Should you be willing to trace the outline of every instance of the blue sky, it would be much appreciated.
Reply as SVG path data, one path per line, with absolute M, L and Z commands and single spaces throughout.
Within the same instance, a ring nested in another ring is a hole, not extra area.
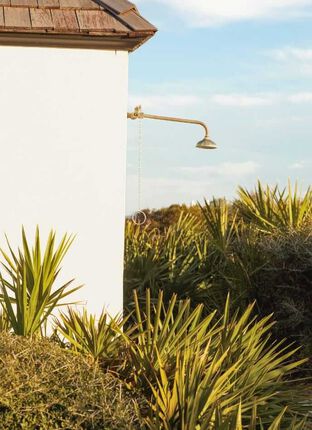
M 142 207 L 158 208 L 175 203 L 191 203 L 211 196 L 234 198 L 238 184 L 252 189 L 258 178 L 264 183 L 286 185 L 288 179 L 297 180 L 304 190 L 311 182 L 312 158 L 311 146 L 312 140 L 312 0 L 220 0 L 216 3 L 209 0 L 139 0 L 137 4 L 142 14 L 159 28 L 158 35 L 130 56 L 129 105 L 130 110 L 137 104 L 142 104 L 144 112 L 201 119 L 209 126 L 211 138 L 218 144 L 218 150 L 206 151 L 195 149 L 195 144 L 203 135 L 200 127 L 147 120 L 143 121 L 142 183 Z M 137 210 L 137 165 L 138 121 L 129 121 L 127 181 L 127 213 Z

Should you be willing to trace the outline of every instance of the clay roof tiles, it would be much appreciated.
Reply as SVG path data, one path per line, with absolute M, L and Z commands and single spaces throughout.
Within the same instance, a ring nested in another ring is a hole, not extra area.
M 156 28 L 141 16 L 135 5 L 127 0 L 0 0 L 0 44 L 28 45 L 33 46 L 58 46 L 61 39 L 64 46 L 106 49 L 109 45 L 113 49 L 123 49 L 131 51 L 139 46 L 155 34 Z M 83 45 L 79 44 L 78 39 Z

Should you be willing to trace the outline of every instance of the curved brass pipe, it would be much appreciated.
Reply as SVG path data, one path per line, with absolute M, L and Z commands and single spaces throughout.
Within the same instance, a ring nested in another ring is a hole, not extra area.
M 200 141 L 197 145 L 198 148 L 212 149 L 216 148 L 216 144 L 209 139 L 209 131 L 207 126 L 204 122 L 196 120 L 191 119 L 187 119 L 175 117 L 162 116 L 158 115 L 145 114 L 142 110 L 141 106 L 136 106 L 133 113 L 128 113 L 127 116 L 128 119 L 136 120 L 137 119 L 151 119 L 165 121 L 184 123 L 199 125 L 203 127 L 205 131 L 204 139 Z
M 142 112 L 142 110 L 141 106 L 137 106 L 134 111 L 133 113 L 128 113 L 128 119 L 145 119 L 143 118 L 150 119 L 168 121 L 174 122 L 185 123 L 200 125 L 204 128 L 205 132 L 205 137 L 208 137 L 209 133 L 207 125 L 204 122 L 196 120 L 165 116 L 146 114 Z

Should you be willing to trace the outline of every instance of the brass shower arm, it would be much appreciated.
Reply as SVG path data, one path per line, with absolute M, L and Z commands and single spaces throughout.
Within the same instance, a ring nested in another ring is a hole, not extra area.
M 203 127 L 205 131 L 205 138 L 207 138 L 209 134 L 208 128 L 206 124 L 204 122 L 196 120 L 173 117 L 163 116 L 158 115 L 146 114 L 142 112 L 141 106 L 137 106 L 134 111 L 135 112 L 129 113 L 127 115 L 128 119 L 136 120 L 137 119 L 151 119 L 165 121 L 184 123 L 199 125 Z
M 209 133 L 207 125 L 204 122 L 196 120 L 179 118 L 175 117 L 162 116 L 158 115 L 145 114 L 142 110 L 141 105 L 134 108 L 134 112 L 128 113 L 127 116 L 128 119 L 136 120 L 137 119 L 152 119 L 157 120 L 174 122 L 191 124 L 198 125 L 202 126 L 205 131 L 205 136 L 201 141 L 197 143 L 196 147 L 202 149 L 214 149 L 218 146 L 209 138 Z

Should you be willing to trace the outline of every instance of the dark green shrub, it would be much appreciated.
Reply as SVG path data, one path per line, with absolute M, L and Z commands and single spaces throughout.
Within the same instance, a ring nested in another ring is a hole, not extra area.
M 181 215 L 181 213 L 186 214 L 193 216 L 198 220 L 202 220 L 202 213 L 198 205 L 188 206 L 184 204 L 180 205 L 178 204 L 174 204 L 168 207 L 159 209 L 144 209 L 144 211 L 147 216 L 147 221 L 145 227 L 150 231 L 156 229 L 161 233 L 162 233 L 173 224 L 177 223 Z M 131 220 L 128 221 L 131 222 Z
M 274 313 L 277 322 L 274 332 L 280 338 L 287 337 L 290 341 L 295 341 L 304 346 L 305 354 L 312 355 L 312 231 L 309 227 L 301 230 L 291 231 L 262 238 L 257 244 L 259 252 L 266 256 L 267 263 L 256 275 L 253 283 L 259 308 L 262 314 Z
M 178 221 L 167 228 L 159 229 L 161 233 L 128 225 L 126 233 L 125 274 L 125 303 L 129 306 L 129 299 L 134 288 L 141 294 L 149 287 L 154 298 L 160 289 L 164 290 L 165 299 L 176 293 L 180 299 L 190 298 L 192 306 L 203 303 L 207 313 L 214 309 L 222 313 L 227 294 L 231 294 L 231 305 L 234 310 L 238 307 L 243 309 L 256 299 L 256 313 L 263 316 L 273 313 L 277 323 L 274 329 L 275 336 L 279 339 L 286 337 L 304 346 L 303 353 L 311 356 L 312 350 L 312 226 L 311 218 L 312 204 L 312 195 L 309 189 L 301 199 L 296 185 L 293 191 L 290 186 L 285 190 L 265 188 L 259 183 L 257 188 L 252 194 L 240 188 L 240 198 L 232 204 L 221 199 L 216 199 L 206 203 L 201 209 L 203 213 L 202 220 L 182 214 Z
M 230 299 L 228 299 L 220 319 L 215 312 L 205 316 L 202 304 L 191 309 L 190 300 L 178 301 L 175 294 L 167 301 L 161 291 L 156 299 L 152 300 L 149 289 L 141 299 L 134 293 L 134 310 L 129 330 L 122 330 L 124 323 L 110 323 L 103 313 L 97 325 L 92 316 L 86 312 L 82 315 L 72 310 L 66 320 L 66 330 L 60 329 L 74 350 L 78 350 L 91 358 L 93 363 L 105 361 L 108 355 L 120 363 L 116 369 L 119 377 L 131 389 L 134 397 L 138 391 L 146 398 L 140 409 L 142 420 L 141 428 L 145 430 L 144 422 L 150 430 L 232 430 L 245 429 L 296 430 L 310 428 L 311 421 L 307 416 L 312 403 L 307 397 L 306 386 L 294 379 L 295 372 L 307 361 L 292 359 L 297 350 L 287 346 L 285 342 L 274 342 L 269 335 L 273 323 L 270 317 L 259 319 L 252 316 L 253 304 L 230 317 Z M 105 342 L 100 341 L 100 333 L 105 338 Z M 240 421 L 243 426 L 235 426 Z

